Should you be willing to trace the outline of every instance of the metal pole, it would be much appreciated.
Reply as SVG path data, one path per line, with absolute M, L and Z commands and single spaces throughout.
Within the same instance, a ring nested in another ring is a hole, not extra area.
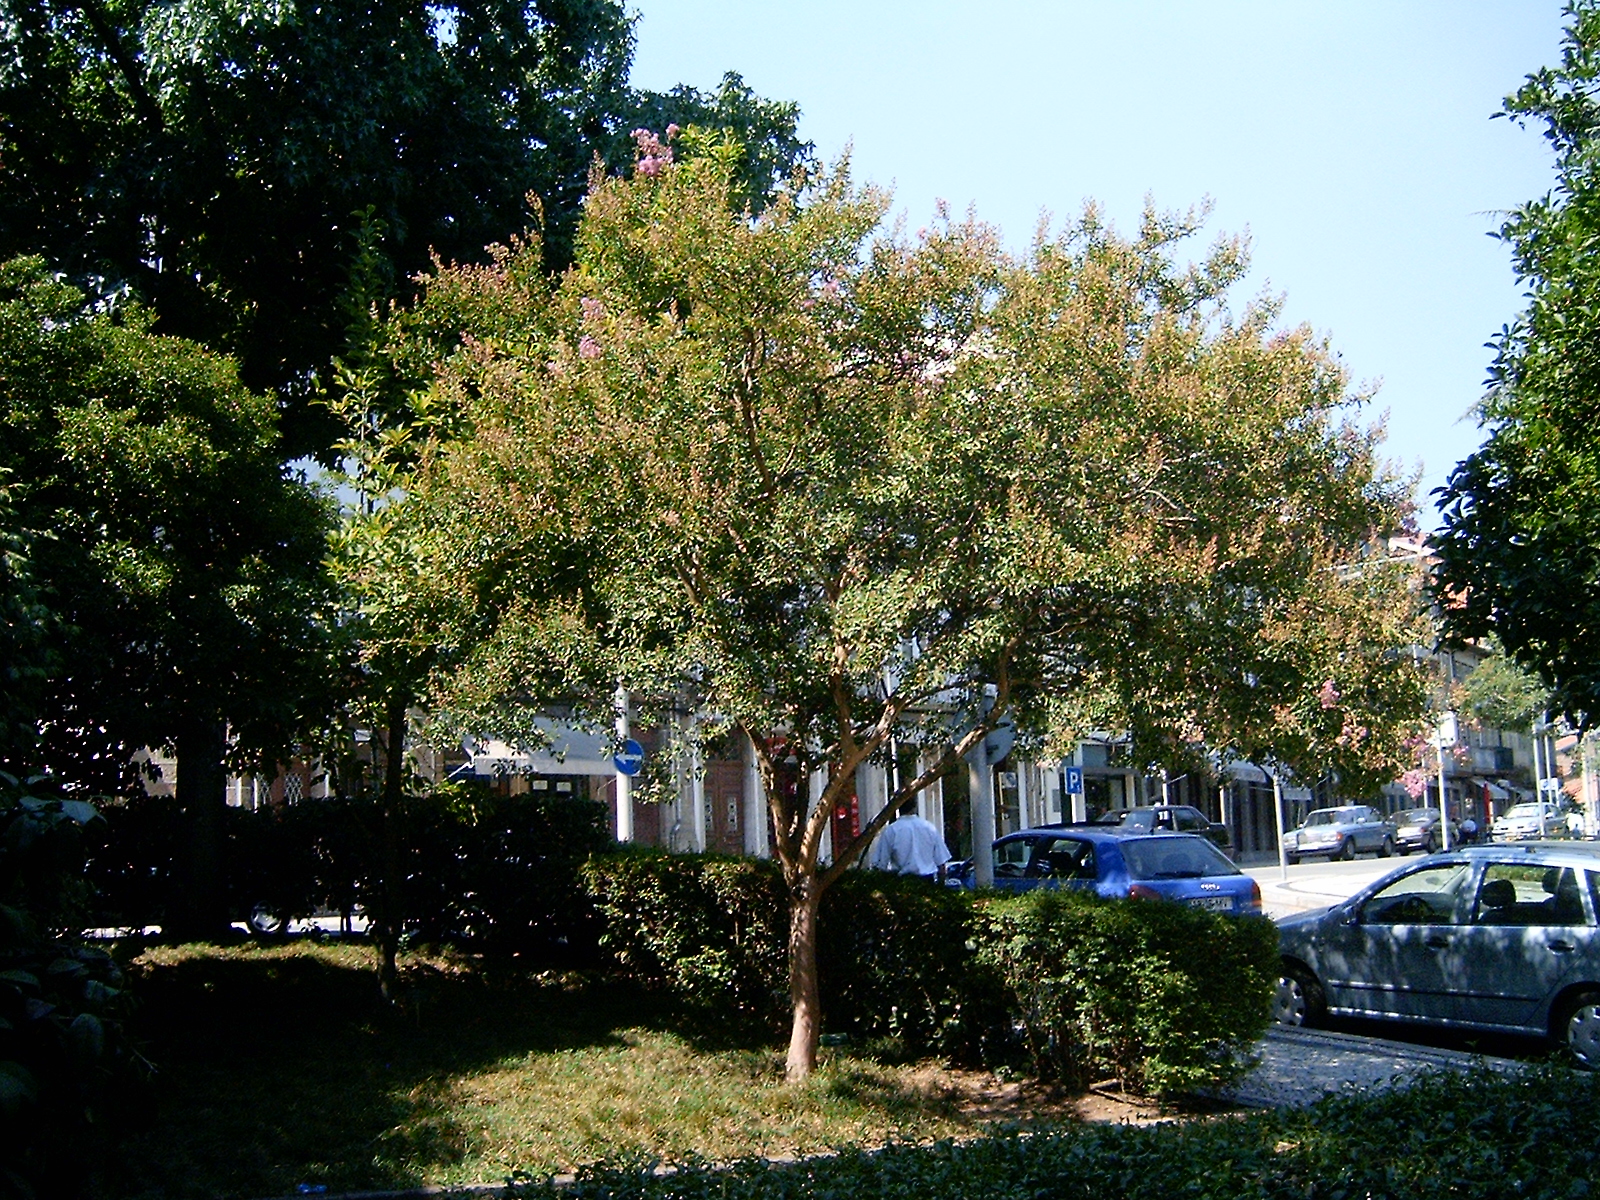
M 1278 773 L 1275 771 L 1270 773 L 1273 790 L 1275 823 L 1276 827 L 1281 880 L 1286 882 L 1288 878 L 1288 866 L 1285 839 L 1285 826 L 1281 785 Z
M 628 843 L 634 840 L 634 818 L 631 794 L 631 778 L 619 769 L 616 773 L 617 838 L 619 842 Z M 615 732 L 619 748 L 630 738 L 630 723 L 629 714 L 630 696 L 620 681 L 614 695 L 615 717 Z
M 1543 732 L 1547 725 L 1548 717 L 1546 712 L 1541 718 L 1541 724 L 1534 727 L 1534 760 L 1537 808 L 1539 823 L 1539 836 L 1542 841 L 1547 835 L 1544 802 L 1545 791 L 1543 785 L 1545 771 L 1548 767 L 1548 754 L 1540 754 L 1544 750 L 1543 741 Z
M 1442 732 L 1437 726 L 1434 741 L 1438 760 L 1438 793 L 1440 821 L 1441 849 L 1450 850 L 1449 820 L 1447 802 L 1444 749 Z

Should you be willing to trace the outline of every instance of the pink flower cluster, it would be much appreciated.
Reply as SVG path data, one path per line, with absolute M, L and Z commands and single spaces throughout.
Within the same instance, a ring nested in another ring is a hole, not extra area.
M 1408 795 L 1415 800 L 1423 797 L 1428 787 L 1428 777 L 1419 769 L 1412 768 L 1402 775 L 1400 781 Z
M 599 300 L 589 297 L 583 297 L 580 301 L 583 318 L 587 320 L 601 320 L 605 314 L 604 304 Z
M 641 128 L 633 130 L 631 135 L 635 141 L 639 157 L 636 162 L 636 172 L 652 179 L 659 174 L 663 167 L 673 162 L 673 151 L 668 143 L 680 132 L 676 123 L 667 125 L 665 142 L 650 130 Z
M 600 343 L 586 333 L 580 340 L 578 346 L 578 352 L 581 358 L 592 360 L 600 357 L 603 353 Z
M 1328 679 L 1322 685 L 1318 693 L 1318 699 L 1322 709 L 1330 709 L 1337 706 L 1341 697 L 1333 679 Z

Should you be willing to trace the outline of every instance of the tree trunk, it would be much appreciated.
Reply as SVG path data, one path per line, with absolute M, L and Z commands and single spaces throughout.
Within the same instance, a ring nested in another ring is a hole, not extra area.
M 398 1002 L 397 947 L 403 925 L 402 872 L 400 837 L 400 812 L 403 790 L 403 775 L 406 726 L 406 704 L 402 698 L 390 702 L 386 716 L 387 725 L 385 771 L 381 800 L 382 853 L 381 866 L 382 919 L 379 925 L 379 979 L 381 995 L 390 1005 Z
M 230 926 L 224 886 L 224 820 L 226 805 L 226 775 L 223 764 L 226 741 L 226 726 L 220 721 L 200 719 L 185 722 L 179 729 L 175 740 L 177 763 L 175 795 L 186 826 L 187 840 L 179 897 L 166 932 L 184 940 L 217 939 L 226 936 Z
M 821 1023 L 820 991 L 817 967 L 818 913 L 820 894 L 815 878 L 806 876 L 792 887 L 790 897 L 790 927 L 788 953 L 793 1022 L 786 1064 L 786 1078 L 791 1083 L 803 1081 L 815 1070 Z

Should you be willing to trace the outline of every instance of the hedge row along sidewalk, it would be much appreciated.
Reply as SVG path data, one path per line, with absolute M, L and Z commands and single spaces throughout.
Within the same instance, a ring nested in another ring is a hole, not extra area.
M 819 969 L 823 1017 L 830 1032 L 861 1040 L 892 1038 L 910 1053 L 936 1053 L 954 1062 L 1012 1066 L 1080 1090 L 1109 1074 L 1127 1091 L 1167 1099 L 1228 1085 L 1246 1072 L 1265 1027 L 1278 967 L 1277 930 L 1261 917 L 1240 919 L 1180 905 L 1106 900 L 1078 890 L 1039 890 L 1016 896 L 974 894 L 871 871 L 844 874 L 820 903 Z M 776 863 L 768 861 L 635 851 L 594 856 L 583 868 L 586 885 L 604 926 L 600 942 L 622 972 L 721 1019 L 780 1029 L 786 998 L 784 885 Z
M 1065 1200 L 1342 1200 L 1350 1198 L 1497 1200 L 1509 1196 L 1540 1200 L 1590 1195 L 1600 1174 L 1600 1088 L 1593 1077 L 1551 1066 L 1508 1077 L 1489 1072 L 1427 1076 L 1406 1089 L 1331 1097 L 1307 1109 L 1149 1127 L 1110 1125 L 870 1151 L 851 1150 L 790 1165 L 750 1159 L 723 1167 L 691 1162 L 659 1175 L 653 1163 L 596 1165 L 569 1181 L 515 1181 L 506 1194 L 525 1200 L 799 1200 L 845 1195 L 854 1200 L 1038 1200 L 1043 1197 Z

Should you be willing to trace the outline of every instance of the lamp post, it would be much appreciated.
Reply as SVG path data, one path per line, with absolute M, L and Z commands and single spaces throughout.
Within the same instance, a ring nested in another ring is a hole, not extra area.
M 1441 848 L 1448 851 L 1451 847 L 1451 841 L 1446 788 L 1446 769 L 1444 753 L 1445 749 L 1456 745 L 1459 737 L 1458 721 L 1455 712 L 1445 711 L 1436 725 L 1434 741 L 1438 756 L 1438 789 L 1441 835 Z

